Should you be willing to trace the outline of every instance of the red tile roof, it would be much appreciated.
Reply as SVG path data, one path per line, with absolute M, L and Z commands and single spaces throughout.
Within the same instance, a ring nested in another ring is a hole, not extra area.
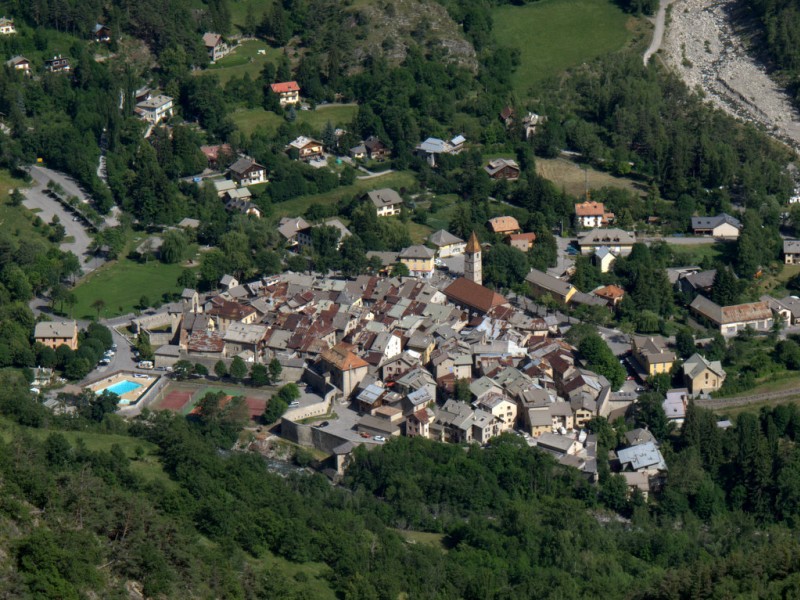
M 488 223 L 491 230 L 495 233 L 508 233 L 518 231 L 521 229 L 516 218 L 509 216 L 502 216 L 489 219 Z
M 368 367 L 369 364 L 351 351 L 352 347 L 348 344 L 340 343 L 335 346 L 325 351 L 320 355 L 322 359 L 334 367 L 342 371 L 347 371 L 363 367 Z
M 272 83 L 270 87 L 273 93 L 281 94 L 279 93 L 299 92 L 300 88 L 296 81 L 291 81 L 287 82 Z
M 446 288 L 443 292 L 448 299 L 453 303 L 469 307 L 483 313 L 487 313 L 493 308 L 501 305 L 507 303 L 507 299 L 501 295 L 496 293 L 489 289 L 463 277 L 456 280 Z
M 575 211 L 577 216 L 604 216 L 606 210 L 602 202 L 588 201 L 587 202 L 581 203 L 575 205 Z

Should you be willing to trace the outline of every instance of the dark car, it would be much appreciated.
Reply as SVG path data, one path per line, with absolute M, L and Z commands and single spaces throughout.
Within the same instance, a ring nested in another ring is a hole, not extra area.
M 324 421 L 318 426 L 321 428 L 327 427 L 329 424 L 329 422 L 328 421 Z

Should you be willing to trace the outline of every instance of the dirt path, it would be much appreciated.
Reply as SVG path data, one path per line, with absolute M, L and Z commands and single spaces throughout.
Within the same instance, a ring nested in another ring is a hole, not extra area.
M 668 66 L 680 74 L 690 88 L 700 88 L 711 102 L 727 112 L 744 120 L 759 123 L 768 133 L 800 151 L 800 116 L 790 102 L 789 96 L 768 76 L 766 70 L 749 55 L 740 37 L 732 26 L 729 14 L 735 0 L 723 0 L 711 3 L 701 0 L 676 0 L 671 9 L 671 19 L 663 45 L 663 57 Z
M 666 13 L 667 7 L 675 0 L 660 0 L 659 7 L 655 19 L 653 37 L 649 46 L 645 52 L 643 58 L 644 65 L 647 66 L 650 58 L 654 54 L 660 49 L 662 43 L 665 30 L 665 25 Z
M 741 407 L 746 405 L 766 402 L 772 400 L 778 400 L 790 398 L 794 396 L 800 396 L 800 390 L 796 389 L 787 389 L 777 391 L 730 398 L 717 398 L 706 400 L 701 399 L 695 401 L 697 406 L 714 410 L 729 408 Z

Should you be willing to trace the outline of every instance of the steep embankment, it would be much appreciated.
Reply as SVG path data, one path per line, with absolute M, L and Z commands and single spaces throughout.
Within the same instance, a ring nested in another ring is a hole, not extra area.
M 747 51 L 745 44 L 729 18 L 735 0 L 724 0 L 712 4 L 699 0 L 676 0 L 672 6 L 671 15 L 663 46 L 663 56 L 667 64 L 682 76 L 687 85 L 693 88 L 700 88 L 714 104 L 733 115 L 760 125 L 773 136 L 800 150 L 800 116 L 791 104 L 790 98 L 783 89 L 770 78 L 765 69 Z

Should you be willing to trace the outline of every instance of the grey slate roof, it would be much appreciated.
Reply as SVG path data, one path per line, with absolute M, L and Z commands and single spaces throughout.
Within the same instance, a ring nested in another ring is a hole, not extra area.
M 691 224 L 692 229 L 713 229 L 725 223 L 729 224 L 739 229 L 743 226 L 739 220 L 725 213 L 720 214 L 712 217 L 692 217 Z
M 464 240 L 463 240 L 443 229 L 441 229 L 429 235 L 428 242 L 435 246 L 440 247 L 453 244 L 464 243 Z

